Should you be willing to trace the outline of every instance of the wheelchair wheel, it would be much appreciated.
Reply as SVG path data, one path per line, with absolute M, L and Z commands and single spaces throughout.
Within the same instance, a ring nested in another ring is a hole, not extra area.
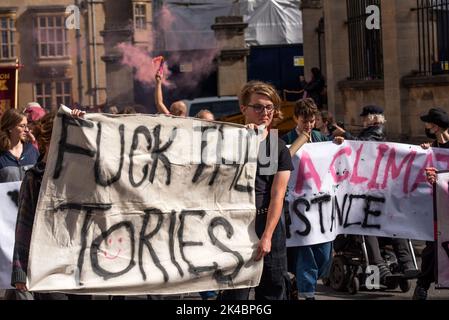
M 358 280 L 357 276 L 353 276 L 351 280 L 349 282 L 347 288 L 349 293 L 353 295 L 357 293 L 359 291 L 360 285 L 359 278 Z
M 406 279 L 403 279 L 399 281 L 399 286 L 402 292 L 405 293 L 409 291 L 410 291 L 411 287 L 411 283 L 410 281 Z
M 337 291 L 345 291 L 346 287 L 347 287 L 348 277 L 348 267 L 346 264 L 345 258 L 340 256 L 336 256 L 333 260 L 331 267 L 329 278 L 331 288 Z

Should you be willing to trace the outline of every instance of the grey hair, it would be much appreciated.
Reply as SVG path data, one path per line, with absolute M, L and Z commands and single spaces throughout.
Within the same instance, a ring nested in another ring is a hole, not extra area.
M 385 124 L 386 122 L 385 116 L 382 114 L 370 114 L 365 117 L 368 124 L 368 125 Z

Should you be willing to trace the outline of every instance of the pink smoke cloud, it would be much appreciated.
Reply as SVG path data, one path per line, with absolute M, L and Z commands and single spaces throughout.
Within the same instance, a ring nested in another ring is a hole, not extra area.
M 194 51 L 170 52 L 169 56 L 165 56 L 163 84 L 165 86 L 174 87 L 193 88 L 197 87 L 201 80 L 206 77 L 215 70 L 216 66 L 214 61 L 221 51 L 218 48 L 213 50 L 198 52 Z M 134 46 L 128 43 L 121 43 L 117 46 L 123 55 L 122 64 L 135 69 L 135 79 L 144 84 L 149 86 L 153 86 L 155 82 L 155 76 L 161 63 L 154 63 L 154 57 L 152 57 L 153 43 L 155 43 L 155 34 L 152 33 L 148 50 Z M 165 5 L 160 12 L 158 22 L 158 28 L 154 28 L 161 30 L 168 31 L 172 30 L 176 18 Z M 170 78 L 171 74 L 168 69 L 167 65 L 174 66 L 174 65 L 189 66 L 187 71 L 176 75 L 176 77 Z M 185 42 L 185 34 L 179 36 L 179 39 L 174 39 L 177 49 L 182 49 L 181 43 Z M 176 20 L 176 24 L 186 24 L 186 22 Z M 191 26 L 186 25 L 184 30 L 190 30 Z M 202 39 L 193 39 L 189 38 L 189 41 L 199 41 Z
M 121 43 L 116 47 L 123 53 L 122 64 L 135 69 L 135 79 L 141 82 L 150 86 L 155 84 L 155 75 L 159 69 L 160 65 L 155 59 L 151 57 L 150 52 L 142 48 L 137 47 L 127 43 Z M 171 86 L 171 82 L 166 79 L 170 74 L 166 64 L 164 64 L 164 71 L 163 71 L 166 76 L 163 80 L 163 84 L 167 86 Z

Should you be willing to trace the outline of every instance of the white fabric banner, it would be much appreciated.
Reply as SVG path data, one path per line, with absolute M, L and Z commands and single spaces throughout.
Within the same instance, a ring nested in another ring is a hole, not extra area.
M 228 0 L 169 0 L 163 2 L 169 11 L 169 28 L 164 30 L 165 50 L 170 51 L 204 49 L 215 49 L 217 44 L 215 34 L 211 27 L 215 22 L 216 17 L 225 16 L 243 16 L 244 22 L 249 24 L 245 31 L 245 40 L 248 46 L 295 44 L 303 43 L 303 36 L 302 13 L 299 0 L 246 0 L 242 1 Z
M 449 288 L 449 172 L 438 173 L 438 178 L 436 188 L 436 197 L 437 219 L 437 232 L 438 276 L 437 285 L 441 288 Z
M 6 289 L 11 288 L 12 259 L 15 239 L 15 230 L 18 208 L 18 198 L 21 182 L 0 183 L 0 187 L 0 260 L 0 289 Z
M 307 144 L 297 153 L 293 159 L 295 169 L 291 176 L 288 189 L 289 213 L 286 217 L 288 246 L 301 246 L 321 243 L 334 240 L 338 234 L 357 234 L 421 240 L 433 240 L 432 187 L 426 182 L 425 168 L 433 166 L 441 170 L 449 169 L 449 150 L 436 148 L 424 150 L 419 146 L 391 143 L 345 141 L 340 147 L 332 142 Z
M 243 127 L 183 118 L 146 115 L 129 115 L 115 116 L 89 113 L 84 119 L 72 119 L 67 108 L 61 108 L 55 121 L 47 165 L 40 194 L 33 230 L 28 274 L 31 291 L 54 291 L 99 294 L 170 294 L 230 288 L 252 287 L 259 283 L 263 262 L 254 262 L 253 257 L 258 241 L 254 228 L 255 216 L 255 197 L 254 186 L 257 162 L 258 138 Z

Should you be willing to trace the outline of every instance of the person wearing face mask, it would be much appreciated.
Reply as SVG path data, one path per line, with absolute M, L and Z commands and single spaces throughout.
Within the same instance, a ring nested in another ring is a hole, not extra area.
M 432 146 L 432 147 L 449 148 L 449 135 L 448 131 L 449 125 L 449 117 L 445 110 L 441 108 L 437 107 L 429 110 L 428 114 L 420 117 L 420 118 L 425 124 L 425 133 L 428 138 L 434 140 L 432 143 L 428 143 L 421 145 L 426 149 Z
M 444 148 L 449 148 L 449 115 L 440 107 L 430 109 L 426 115 L 419 117 L 425 124 L 425 131 L 427 138 L 435 140 L 431 143 L 425 143 L 420 146 L 424 149 L 427 149 L 431 147 Z M 426 242 L 426 246 L 422 253 L 421 272 L 419 275 L 413 296 L 413 300 L 427 300 L 427 292 L 431 285 L 436 279 L 437 268 L 436 267 L 436 250 L 434 242 L 430 241 Z M 436 182 L 436 169 L 432 167 L 430 168 L 426 168 L 426 176 L 429 183 L 434 185 Z M 436 218 L 434 215 L 434 219 L 436 222 Z

